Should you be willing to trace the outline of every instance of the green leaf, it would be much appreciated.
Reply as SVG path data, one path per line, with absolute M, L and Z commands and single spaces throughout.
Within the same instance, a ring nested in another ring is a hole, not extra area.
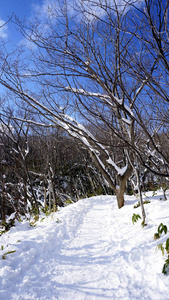
M 9 251 L 6 253 L 2 255 L 2 256 L 3 261 L 6 257 L 6 255 L 11 254 L 16 252 L 16 250 L 12 250 L 14 251 Z
M 143 228 L 148 225 L 144 222 L 146 221 L 142 221 L 141 225 L 142 225 Z
M 169 266 L 169 258 L 165 260 L 165 264 L 166 262 Z
M 158 227 L 158 234 L 161 235 L 163 231 L 163 224 L 161 223 Z
M 156 240 L 160 238 L 160 235 L 157 233 L 155 233 L 154 236 L 154 240 Z
M 169 251 L 169 237 L 166 241 L 166 243 L 165 248 L 168 253 Z
M 167 274 L 169 270 L 168 271 L 169 261 L 169 257 L 167 260 L 166 258 L 165 264 L 163 266 L 162 272 L 163 274 Z
M 163 274 L 167 274 L 169 271 L 168 267 L 169 265 L 169 260 L 168 258 L 165 262 L 165 263 L 163 267 L 162 272 Z
M 158 234 L 160 235 L 164 232 L 166 235 L 167 231 L 167 226 L 162 223 L 158 226 Z
M 133 214 L 132 219 L 133 224 L 137 222 L 139 218 L 140 220 L 141 218 L 139 214 Z
M 163 257 L 164 255 L 164 248 L 163 244 L 159 244 L 157 247 L 158 250 L 161 250 Z
M 163 230 L 166 235 L 167 233 L 167 226 L 165 225 L 163 225 Z
M 166 269 L 167 265 L 165 263 L 163 266 L 162 272 L 163 274 L 167 274 Z

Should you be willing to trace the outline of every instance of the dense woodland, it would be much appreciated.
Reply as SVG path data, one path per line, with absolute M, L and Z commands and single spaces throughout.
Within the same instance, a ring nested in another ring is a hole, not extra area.
M 3 219 L 8 215 L 14 212 L 19 215 L 35 210 L 36 213 L 41 208 L 52 210 L 56 210 L 57 206 L 63 206 L 74 202 L 83 197 L 87 197 L 92 195 L 112 193 L 112 189 L 110 189 L 103 176 L 97 170 L 93 164 L 88 152 L 82 147 L 78 147 L 73 139 L 66 134 L 61 128 L 45 130 L 32 130 L 26 126 L 19 126 L 18 121 L 15 128 L 5 126 L 0 135 L 1 149 L 1 196 L 0 200 L 1 210 L 1 218 Z
M 61 128 L 47 128 L 32 127 L 22 122 L 15 121 L 5 122 L 2 118 L 0 135 L 1 151 L 1 163 L 0 167 L 1 171 L 1 188 L 0 205 L 1 219 L 4 221 L 8 215 L 15 213 L 15 217 L 29 213 L 38 213 L 42 210 L 47 211 L 56 211 L 58 206 L 64 206 L 77 201 L 81 198 L 102 194 L 114 194 L 113 190 L 103 176 L 95 166 L 87 150 L 80 144 L 79 144 Z M 152 173 L 140 167 L 141 188 L 143 192 L 150 190 L 155 190 L 162 187 L 164 192 L 164 200 L 166 200 L 165 191 L 169 187 L 168 182 L 164 177 L 156 176 Z M 115 136 L 112 142 L 112 155 L 123 165 L 123 146 Z M 125 191 L 127 195 L 138 194 L 137 180 L 133 173 L 127 182 Z M 96 134 L 100 137 L 102 132 Z M 169 146 L 166 141 L 166 148 Z M 117 183 L 118 185 L 118 178 L 116 178 Z M 104 144 L 107 139 L 105 138 Z
M 11 52 L 5 42 L 1 41 L 0 64 L 1 70 L 0 83 L 4 90 L 1 99 L 1 153 L 1 190 L 0 203 L 1 219 L 5 220 L 6 215 L 15 212 L 16 216 L 31 211 L 39 212 L 40 207 L 55 211 L 57 207 L 82 198 L 103 193 L 116 194 L 118 208 L 124 207 L 124 193 L 138 193 L 142 207 L 143 222 L 145 215 L 142 199 L 142 191 L 163 187 L 164 195 L 169 183 L 169 62 L 169 40 L 168 29 L 169 25 L 168 10 L 169 0 L 117 1 L 57 1 L 47 6 L 45 12 L 39 12 L 33 20 L 19 20 L 15 15 L 10 20 L 23 35 L 23 44 Z

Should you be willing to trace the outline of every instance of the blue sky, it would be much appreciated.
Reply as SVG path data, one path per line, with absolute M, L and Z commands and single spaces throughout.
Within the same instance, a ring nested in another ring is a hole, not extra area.
M 57 0 L 0 0 L 0 26 L 5 22 L 7 21 L 9 17 L 11 17 L 13 13 L 22 20 L 24 17 L 28 20 L 31 16 L 32 17 L 38 13 L 40 13 L 42 18 L 45 19 L 45 15 L 47 10 L 48 5 L 52 3 L 56 5 Z M 0 29 L 0 39 L 2 38 L 9 42 L 8 46 L 9 45 L 16 47 L 18 44 L 22 39 L 23 38 L 16 29 L 15 25 L 11 23 L 8 23 L 5 27 L 1 28 Z M 97 14 L 96 10 L 97 11 L 102 14 L 104 14 L 104 10 L 100 10 L 100 8 L 94 8 L 94 12 Z M 120 5 L 124 2 L 126 1 L 124 0 L 116 0 L 116 3 L 120 3 Z M 93 5 L 91 8 L 89 4 L 85 7 L 91 11 L 92 8 L 93 10 Z M 114 6 L 114 0 L 110 0 L 110 4 L 111 2 Z M 67 2 L 72 4 L 72 0 L 68 0 L 69 1 Z M 96 3 L 99 2 L 99 0 L 96 0 Z
M 2 25 L 2 23 L 7 21 L 10 16 L 14 13 L 21 19 L 26 18 L 26 19 L 32 16 L 35 11 L 36 6 L 41 6 L 44 1 L 42 0 L 0 0 L 0 25 Z M 1 29 L 0 30 L 0 37 L 6 39 L 4 40 L 9 41 L 11 42 L 11 46 L 17 44 L 22 38 L 21 36 L 16 29 L 14 24 L 12 24 L 8 23 L 6 26 Z
M 13 13 L 22 20 L 24 17 L 27 19 L 34 16 L 36 13 L 40 13 L 42 18 L 45 19 L 46 10 L 49 4 L 54 3 L 52 4 L 56 4 L 57 0 L 0 0 L 0 26 L 5 22 L 8 20 L 8 19 Z M 10 41 L 10 45 L 17 46 L 17 43 L 22 40 L 22 36 L 18 32 L 15 27 L 13 23 L 8 23 L 5 27 L 1 28 L 0 29 L 0 39 L 2 38 L 6 40 L 6 41 Z M 102 14 L 104 14 L 104 10 L 100 10 L 100 8 L 94 8 L 94 12 L 97 14 L 96 10 L 97 11 Z M 89 4 L 85 7 L 91 11 L 92 8 L 93 10 L 93 5 L 91 8 Z M 122 2 L 126 0 L 116 0 L 116 2 L 121 4 Z M 114 4 L 114 0 L 110 0 L 110 3 L 111 1 L 113 6 Z M 72 4 L 71 0 L 67 2 Z M 96 3 L 99 2 L 99 0 L 96 0 Z

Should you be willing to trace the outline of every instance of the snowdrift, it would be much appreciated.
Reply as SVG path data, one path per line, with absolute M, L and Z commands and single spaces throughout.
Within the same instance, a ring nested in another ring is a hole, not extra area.
M 81 200 L 76 203 L 63 208 L 47 217 L 41 216 L 35 227 L 30 226 L 28 221 L 19 222 L 6 233 L 0 237 L 0 299 L 6 300 L 15 299 L 20 300 L 47 299 L 91 300 L 98 299 L 120 299 L 127 300 L 131 299 L 164 300 L 169 300 L 169 277 L 161 273 L 167 254 L 162 255 L 161 251 L 157 250 L 157 246 L 164 243 L 169 237 L 169 233 L 162 233 L 160 239 L 154 241 L 154 236 L 160 223 L 165 224 L 169 230 L 169 201 L 162 201 L 162 191 L 153 197 L 151 191 L 143 198 L 152 202 L 144 205 L 147 216 L 147 226 L 142 228 L 140 219 L 133 226 L 132 219 L 133 213 L 141 215 L 141 209 L 132 207 L 139 201 L 133 196 L 125 196 L 125 206 L 119 210 L 114 196 L 99 196 Z M 169 192 L 167 195 L 169 200 Z

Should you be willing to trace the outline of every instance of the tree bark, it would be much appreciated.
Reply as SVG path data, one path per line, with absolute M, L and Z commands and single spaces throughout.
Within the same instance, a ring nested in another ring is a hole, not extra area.
M 118 177 L 119 185 L 116 189 L 115 191 L 117 200 L 118 208 L 122 208 L 124 205 L 124 194 L 126 190 L 126 185 L 127 181 L 131 175 L 133 170 L 133 169 L 131 165 L 132 164 L 129 164 L 127 169 L 123 176 L 119 175 Z
M 126 180 L 124 177 L 120 182 L 120 184 L 118 188 L 117 190 L 116 188 L 116 195 L 118 207 L 119 209 L 123 207 L 124 205 L 124 196 L 126 185 Z
M 143 201 L 141 187 L 140 177 L 139 175 L 139 171 L 136 167 L 135 170 L 137 181 L 137 183 L 139 195 L 140 203 L 142 214 L 142 218 L 144 223 L 142 224 L 145 224 L 146 218 L 146 217 Z

